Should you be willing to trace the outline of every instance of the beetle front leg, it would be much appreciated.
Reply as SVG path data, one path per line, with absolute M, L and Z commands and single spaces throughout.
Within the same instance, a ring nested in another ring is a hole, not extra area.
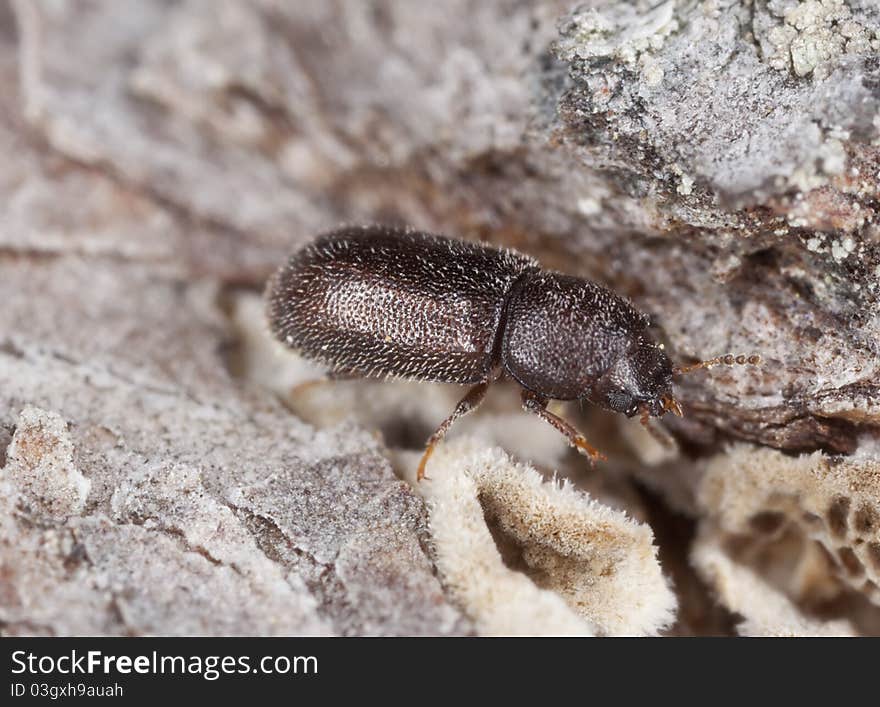
M 439 427 L 431 436 L 428 441 L 417 471 L 417 480 L 420 481 L 425 478 L 426 465 L 436 446 L 445 436 L 449 429 L 456 420 L 477 408 L 483 400 L 490 382 L 483 382 L 470 389 L 457 405 L 453 412 Z
M 579 452 L 589 458 L 592 464 L 598 460 L 607 460 L 604 455 L 591 445 L 587 441 L 571 424 L 546 409 L 548 399 L 533 392 L 525 389 L 521 391 L 522 407 L 527 411 L 534 414 L 551 425 L 566 437 L 571 445 Z

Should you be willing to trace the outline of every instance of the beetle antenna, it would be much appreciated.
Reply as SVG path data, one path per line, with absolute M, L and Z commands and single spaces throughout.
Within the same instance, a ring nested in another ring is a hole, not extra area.
M 681 375 L 689 373 L 699 369 L 710 368 L 717 365 L 724 365 L 728 366 L 737 365 L 760 365 L 762 360 L 760 355 L 754 354 L 748 356 L 744 355 L 738 355 L 729 354 L 692 364 L 683 366 L 677 366 L 673 368 L 673 375 Z

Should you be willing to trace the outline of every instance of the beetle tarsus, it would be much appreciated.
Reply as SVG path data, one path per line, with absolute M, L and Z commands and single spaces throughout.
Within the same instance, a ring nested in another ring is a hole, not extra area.
M 451 415 L 443 421 L 427 442 L 425 450 L 419 464 L 417 474 L 417 481 L 425 480 L 426 465 L 436 446 L 442 441 L 452 424 L 459 418 L 473 411 L 480 405 L 484 398 L 489 386 L 488 381 L 473 386 L 459 402 Z
M 522 390 L 522 406 L 526 411 L 534 414 L 552 426 L 567 438 L 571 446 L 590 460 L 592 465 L 597 461 L 604 461 L 608 459 L 587 441 L 585 437 L 580 433 L 569 423 L 546 409 L 548 399 L 528 390 Z
M 572 444 L 578 452 L 587 457 L 591 464 L 594 465 L 598 461 L 607 461 L 607 457 L 589 443 L 582 435 L 578 435 L 572 442 Z
M 417 472 L 417 481 L 421 481 L 428 478 L 426 475 L 426 465 L 433 452 L 437 442 L 429 441 L 423 454 L 420 461 Z

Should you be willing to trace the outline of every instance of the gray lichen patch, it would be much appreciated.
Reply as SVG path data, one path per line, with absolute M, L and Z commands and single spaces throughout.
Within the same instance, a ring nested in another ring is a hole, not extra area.
M 791 72 L 798 77 L 812 76 L 818 79 L 826 78 L 845 55 L 865 55 L 876 53 L 880 47 L 880 26 L 876 13 L 872 17 L 867 3 L 851 3 L 846 0 L 771 0 L 756 4 L 753 26 L 756 40 L 760 43 L 764 59 L 775 69 Z
M 676 4 L 674 0 L 659 3 L 643 2 L 621 3 L 614 7 L 609 6 L 600 11 L 594 7 L 583 5 L 577 9 L 560 24 L 561 39 L 555 44 L 555 51 L 562 60 L 570 63 L 576 59 L 607 58 L 618 59 L 633 66 L 648 53 L 661 48 L 666 37 L 680 29 L 674 10 Z M 655 84 L 659 82 L 647 76 L 648 83 Z
M 565 136 L 583 147 L 584 162 L 623 171 L 627 188 L 646 195 L 657 170 L 662 170 L 673 189 L 689 203 L 710 206 L 712 199 L 705 190 L 731 202 L 749 203 L 793 187 L 807 189 L 819 186 L 842 169 L 834 133 L 849 131 L 871 134 L 878 100 L 867 84 L 876 71 L 873 61 L 876 23 L 866 10 L 853 14 L 842 0 L 810 1 L 780 9 L 781 3 L 716 3 L 712 2 L 664 3 L 649 11 L 646 3 L 598 2 L 589 9 L 576 10 L 562 25 L 555 51 L 569 65 L 574 87 L 564 95 L 560 104 Z M 811 80 L 794 83 L 778 72 L 780 54 L 790 56 L 794 72 Z M 784 17 L 783 29 L 770 30 L 774 10 Z M 859 106 L 855 112 L 842 113 L 841 105 Z M 836 63 L 831 60 L 845 54 L 846 62 Z M 642 168 L 627 175 L 638 164 Z

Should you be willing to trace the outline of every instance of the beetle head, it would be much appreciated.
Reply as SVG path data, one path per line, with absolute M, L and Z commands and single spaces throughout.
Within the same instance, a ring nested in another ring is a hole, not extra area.
M 659 417 L 669 410 L 681 416 L 681 409 L 672 395 L 673 367 L 668 357 L 660 346 L 645 336 L 639 336 L 632 340 L 627 349 L 598 380 L 593 387 L 589 396 L 590 401 L 602 407 L 632 417 L 638 414 Z

